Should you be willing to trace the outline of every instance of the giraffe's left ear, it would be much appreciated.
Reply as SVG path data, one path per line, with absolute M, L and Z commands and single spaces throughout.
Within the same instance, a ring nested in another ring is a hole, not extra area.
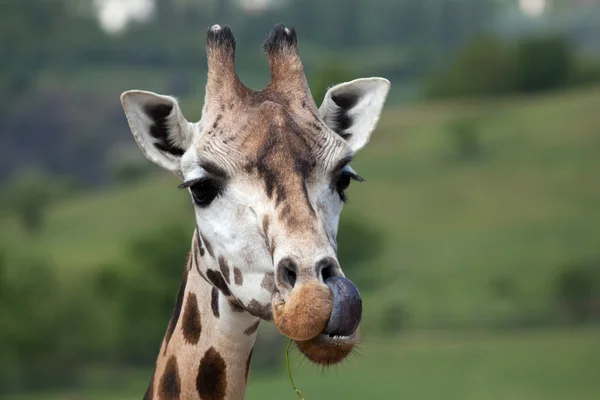
M 374 77 L 358 79 L 337 85 L 328 90 L 320 107 L 319 112 L 325 123 L 347 141 L 351 149 L 355 152 L 363 148 L 367 143 L 378 122 L 391 85 L 387 79 Z

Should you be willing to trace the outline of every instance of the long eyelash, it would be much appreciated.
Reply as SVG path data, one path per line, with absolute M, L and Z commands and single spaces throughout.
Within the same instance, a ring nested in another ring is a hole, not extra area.
M 362 177 L 354 173 L 350 173 L 350 178 L 358 182 L 365 182 L 365 179 Z
M 200 178 L 188 181 L 187 181 L 183 183 L 178 186 L 179 189 L 185 189 L 190 187 L 203 181 L 207 180 L 207 178 Z

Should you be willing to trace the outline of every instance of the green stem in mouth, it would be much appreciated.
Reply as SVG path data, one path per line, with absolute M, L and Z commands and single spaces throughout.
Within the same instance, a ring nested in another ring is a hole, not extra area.
M 291 345 L 293 341 L 291 338 L 286 349 L 286 365 L 288 374 L 292 387 L 297 395 L 299 396 L 301 400 L 305 400 L 301 391 L 297 389 L 295 385 L 292 377 L 289 359 L 289 350 Z

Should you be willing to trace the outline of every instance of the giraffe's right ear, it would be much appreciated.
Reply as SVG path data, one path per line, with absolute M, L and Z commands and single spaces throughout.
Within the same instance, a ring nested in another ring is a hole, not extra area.
M 189 147 L 191 143 L 193 125 L 184 118 L 176 99 L 168 96 L 159 95 L 151 92 L 136 90 L 124 92 L 121 96 L 121 101 L 131 130 L 135 139 L 142 151 L 149 160 L 181 177 L 180 161 L 182 156 Z

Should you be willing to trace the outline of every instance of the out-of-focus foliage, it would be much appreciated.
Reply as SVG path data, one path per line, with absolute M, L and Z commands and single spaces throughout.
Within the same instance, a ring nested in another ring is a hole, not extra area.
M 129 256 L 123 261 L 115 260 L 114 265 L 108 265 L 98 269 L 96 283 L 99 295 L 111 305 L 113 324 L 117 329 L 114 359 L 126 363 L 146 363 L 154 361 L 173 308 L 176 294 L 185 269 L 185 265 L 191 242 L 191 231 L 184 229 L 180 224 L 167 224 L 145 234 L 138 238 L 133 238 L 129 245 Z
M 527 93 L 560 88 L 567 83 L 572 72 L 572 68 L 574 60 L 573 50 L 570 45 L 563 38 L 557 37 L 549 37 L 545 38 L 530 38 L 522 40 L 517 44 L 516 51 L 516 68 L 517 74 L 516 78 L 517 89 L 522 92 Z
M 504 42 L 492 37 L 482 37 L 476 39 L 459 53 L 448 68 L 442 70 L 439 74 L 434 76 L 428 84 L 428 92 L 434 97 L 498 95 L 513 92 L 515 88 L 516 70 L 513 53 L 506 46 Z
M 566 266 L 557 278 L 555 291 L 558 307 L 563 310 L 567 320 L 577 323 L 587 322 L 587 321 L 600 318 L 600 280 L 600 260 L 594 260 L 583 263 L 574 263 Z
M 37 170 L 26 170 L 19 172 L 13 176 L 11 180 L 0 194 L 0 212 L 17 215 L 25 231 L 31 234 L 37 234 L 43 227 L 46 210 L 53 203 L 59 202 L 70 196 L 76 191 L 77 185 L 67 180 L 50 176 L 43 171 Z
M 515 45 L 493 37 L 481 37 L 476 39 L 457 54 L 450 67 L 434 75 L 427 84 L 428 94 L 433 97 L 466 97 L 504 95 L 512 93 L 530 93 L 558 89 L 570 84 L 580 84 L 598 82 L 600 75 L 600 62 L 592 62 L 584 58 L 578 60 L 572 45 L 562 37 L 549 36 L 529 37 L 518 40 Z

